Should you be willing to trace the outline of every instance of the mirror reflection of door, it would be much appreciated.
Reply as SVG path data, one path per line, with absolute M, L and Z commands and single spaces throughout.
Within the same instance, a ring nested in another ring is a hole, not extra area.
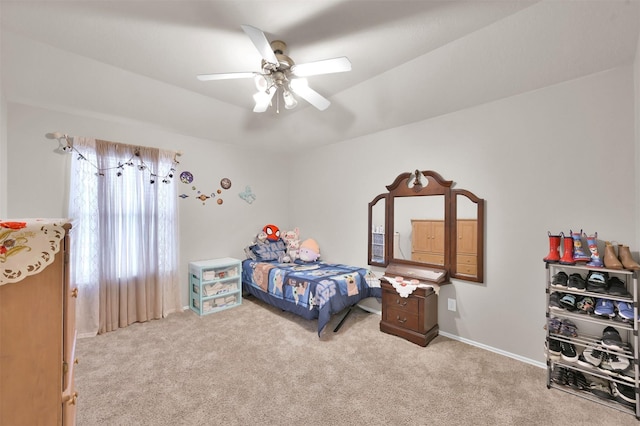
M 457 194 L 456 211 L 457 224 L 456 225 L 456 272 L 460 274 L 473 276 L 477 276 L 477 205 L 464 195 Z
M 400 197 L 394 198 L 394 221 L 393 228 L 394 236 L 393 241 L 392 258 L 412 261 L 437 265 L 444 265 L 445 239 L 444 213 L 445 215 L 444 196 L 440 195 L 432 196 Z

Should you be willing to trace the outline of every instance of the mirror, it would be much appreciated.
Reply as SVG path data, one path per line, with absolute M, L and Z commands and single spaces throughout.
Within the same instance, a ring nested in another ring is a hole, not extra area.
M 369 219 L 368 257 L 370 265 L 379 266 L 386 266 L 388 263 L 388 259 L 385 232 L 388 228 L 387 223 L 387 210 L 386 212 L 388 194 L 381 194 L 369 203 Z
M 390 263 L 412 265 L 426 269 L 445 270 L 449 277 L 476 282 L 483 282 L 484 212 L 484 201 L 465 189 L 451 189 L 453 181 L 444 180 L 436 171 L 415 171 L 411 173 L 401 173 L 392 184 L 387 186 L 388 193 L 378 195 L 369 205 L 369 264 L 375 266 L 386 266 Z
M 440 266 L 444 266 L 444 196 L 437 195 L 428 197 L 403 197 L 394 200 L 394 213 L 392 255 L 392 259 L 416 261 L 422 263 L 431 263 Z
M 451 277 L 470 281 L 483 282 L 484 250 L 484 200 L 477 197 L 469 191 L 455 188 L 452 192 L 452 211 L 456 225 L 453 229 L 455 233 L 452 239 L 452 255 L 455 260 L 451 273 Z

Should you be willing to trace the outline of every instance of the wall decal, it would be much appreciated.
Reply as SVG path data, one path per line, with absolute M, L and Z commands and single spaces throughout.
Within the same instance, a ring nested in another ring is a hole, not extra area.
M 193 174 L 187 171 L 183 171 L 180 175 L 180 179 L 182 183 L 188 184 L 192 182 L 193 180 Z
M 250 204 L 256 199 L 256 195 L 252 193 L 251 187 L 248 184 L 245 188 L 245 191 L 241 192 L 237 195 L 245 201 Z
M 223 178 L 220 182 L 221 187 L 226 190 L 230 188 L 232 184 L 231 185 L 231 180 L 227 178 Z

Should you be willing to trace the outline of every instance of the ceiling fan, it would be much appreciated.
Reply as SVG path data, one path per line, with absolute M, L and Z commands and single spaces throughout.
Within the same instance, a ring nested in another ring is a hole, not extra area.
M 200 81 L 249 78 L 253 78 L 258 92 L 254 95 L 255 105 L 253 111 L 258 113 L 266 111 L 271 104 L 274 97 L 276 98 L 276 111 L 279 112 L 280 97 L 286 109 L 296 108 L 297 102 L 294 94 L 304 99 L 319 110 L 323 111 L 330 105 L 330 101 L 309 87 L 305 77 L 316 75 L 351 71 L 351 63 L 347 57 L 340 57 L 301 64 L 296 64 L 287 54 L 287 47 L 285 41 L 275 40 L 269 43 L 263 31 L 250 25 L 241 25 L 242 29 L 247 34 L 262 57 L 261 66 L 262 72 L 242 72 L 203 74 L 196 76 Z

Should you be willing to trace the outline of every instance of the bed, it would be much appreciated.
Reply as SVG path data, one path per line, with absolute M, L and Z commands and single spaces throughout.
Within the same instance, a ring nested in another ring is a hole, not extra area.
M 327 263 L 320 261 L 306 263 L 298 260 L 294 263 L 281 263 L 277 261 L 270 261 L 247 259 L 243 261 L 242 275 L 243 290 L 262 301 L 286 311 L 291 312 L 309 320 L 318 319 L 318 335 L 319 337 L 333 315 L 353 306 L 363 299 L 370 297 L 381 298 L 381 290 L 378 279 L 368 269 L 348 265 Z

